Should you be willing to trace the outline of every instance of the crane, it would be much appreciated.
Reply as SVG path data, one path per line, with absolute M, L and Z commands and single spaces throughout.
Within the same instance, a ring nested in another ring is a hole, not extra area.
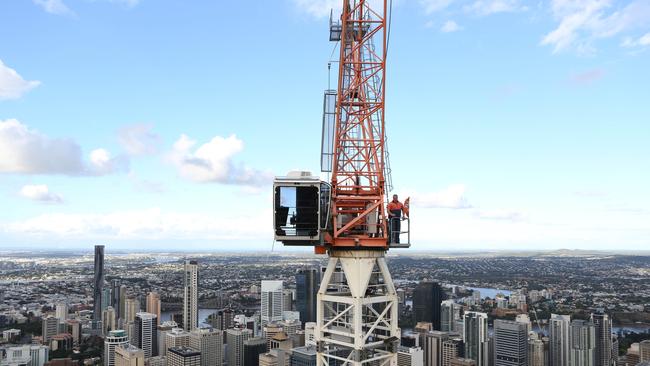
M 274 239 L 288 246 L 313 246 L 316 254 L 328 254 L 329 258 L 317 296 L 317 320 L 315 330 L 317 365 L 396 365 L 400 334 L 398 326 L 398 303 L 396 291 L 384 256 L 389 249 L 410 247 L 410 223 L 407 217 L 397 218 L 401 224 L 391 233 L 391 222 L 386 214 L 390 176 L 387 159 L 384 107 L 387 42 L 387 1 L 343 0 L 341 20 L 330 20 L 330 41 L 339 43 L 338 79 L 337 90 L 325 90 L 321 152 L 321 171 L 331 174 L 329 181 L 324 181 L 308 172 L 293 172 L 274 179 Z M 405 241 L 398 240 L 400 236 L 406 237 Z

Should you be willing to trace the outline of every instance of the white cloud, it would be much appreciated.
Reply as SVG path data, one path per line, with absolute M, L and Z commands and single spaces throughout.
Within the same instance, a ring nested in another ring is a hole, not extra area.
M 643 46 L 646 46 L 650 45 L 650 32 L 648 33 L 647 33 L 639 39 L 638 43 Z
M 1 59 L 0 62 L 0 100 L 15 99 L 19 98 L 32 89 L 40 85 L 40 81 L 27 81 L 13 69 L 5 65 Z
M 610 37 L 637 28 L 647 28 L 650 23 L 650 3 L 646 0 L 633 0 L 623 8 L 611 10 L 612 6 L 612 0 L 553 0 L 551 8 L 554 18 L 559 21 L 557 28 L 545 35 L 540 44 L 553 46 L 555 52 L 571 49 L 575 49 L 580 52 L 593 52 L 594 48 L 593 44 L 595 40 Z
M 621 46 L 629 48 L 634 47 L 642 47 L 649 46 L 650 44 L 650 32 L 645 34 L 636 40 L 630 37 L 626 37 L 621 44 Z
M 466 187 L 462 184 L 454 184 L 438 192 L 422 193 L 414 194 L 411 202 L 415 207 L 436 208 L 464 209 L 473 207 L 469 203 L 465 195 Z
M 502 220 L 514 222 L 518 222 L 526 220 L 526 215 L 518 211 L 512 210 L 508 210 L 500 209 L 498 210 L 478 210 L 473 214 L 478 218 L 482 219 L 495 220 Z
M 420 5 L 423 7 L 426 14 L 431 14 L 440 11 L 444 10 L 450 6 L 455 0 L 420 0 Z
M 0 120 L 0 173 L 37 174 L 91 175 L 101 175 L 124 171 L 128 166 L 128 160 L 123 157 L 111 157 L 110 153 L 103 149 L 94 150 L 91 154 L 89 163 L 83 162 L 81 149 L 77 143 L 70 139 L 51 138 L 29 128 L 14 118 L 4 121 Z
M 242 151 L 244 146 L 243 141 L 232 135 L 226 138 L 220 136 L 216 136 L 206 143 L 193 150 L 197 142 L 182 134 L 175 143 L 169 158 L 177 168 L 181 177 L 197 182 L 213 182 L 229 184 L 259 186 L 270 182 L 273 177 L 271 173 L 256 170 L 237 163 L 233 160 L 234 156 Z
M 449 33 L 458 31 L 462 29 L 456 22 L 452 20 L 449 20 L 445 22 L 441 28 L 441 32 L 445 33 Z
M 49 191 L 48 185 L 25 185 L 20 191 L 20 195 L 25 198 L 35 201 L 47 203 L 54 203 L 56 204 L 63 203 L 63 197 L 58 194 Z
M 61 15 L 68 15 L 73 13 L 65 4 L 62 0 L 33 0 L 34 3 L 39 6 L 45 11 L 52 14 Z
M 481 16 L 485 16 L 498 13 L 511 12 L 523 11 L 527 9 L 526 7 L 522 6 L 518 0 L 477 0 L 471 4 L 467 5 L 463 8 L 466 12 L 472 13 Z
M 153 131 L 153 124 L 136 124 L 121 128 L 118 132 L 118 141 L 130 155 L 147 155 L 156 153 L 158 150 L 158 146 L 160 142 L 160 136 Z
M 90 155 L 90 164 L 87 172 L 92 175 L 107 175 L 109 174 L 128 171 L 129 162 L 127 158 L 122 156 L 113 157 L 107 150 L 100 148 L 92 151 Z
M 102 214 L 77 214 L 57 213 L 45 214 L 24 220 L 11 222 L 0 226 L 0 231 L 21 236 L 50 237 L 65 239 L 101 239 L 122 240 L 126 239 L 159 240 L 186 239 L 208 240 L 230 239 L 235 240 L 268 238 L 271 233 L 271 214 L 267 209 L 256 215 L 235 217 L 231 216 L 220 217 L 202 213 L 184 213 L 164 211 L 158 207 L 147 209 L 123 211 Z

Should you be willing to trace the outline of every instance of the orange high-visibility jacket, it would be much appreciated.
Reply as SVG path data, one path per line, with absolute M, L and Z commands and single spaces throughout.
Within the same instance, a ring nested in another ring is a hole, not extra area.
M 387 210 L 389 213 L 390 215 L 391 211 L 398 210 L 402 211 L 404 214 L 404 215 L 408 216 L 408 208 L 400 202 L 396 202 L 392 201 L 387 205 Z

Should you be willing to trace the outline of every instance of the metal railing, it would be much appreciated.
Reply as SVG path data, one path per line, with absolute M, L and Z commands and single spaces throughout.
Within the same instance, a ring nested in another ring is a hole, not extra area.
M 389 242 L 389 248 L 410 248 L 410 217 L 394 217 L 389 219 L 390 228 L 389 233 L 390 233 Z M 399 231 L 391 230 L 397 227 L 399 221 Z M 401 234 L 406 234 L 406 243 L 401 239 L 405 237 Z M 397 238 L 400 240 L 395 240 Z

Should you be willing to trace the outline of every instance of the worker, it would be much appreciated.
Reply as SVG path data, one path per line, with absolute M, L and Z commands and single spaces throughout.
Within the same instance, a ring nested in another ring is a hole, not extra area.
M 388 204 L 387 208 L 389 220 L 389 234 L 391 239 L 390 243 L 400 244 L 400 236 L 402 215 L 408 217 L 408 207 L 407 207 L 399 201 L 397 194 L 394 194 L 392 201 Z

